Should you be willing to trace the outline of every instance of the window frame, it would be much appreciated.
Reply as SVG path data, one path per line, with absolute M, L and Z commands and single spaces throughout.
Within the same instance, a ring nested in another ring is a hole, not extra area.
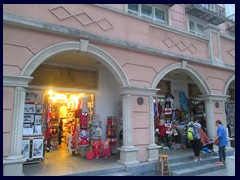
M 203 36 L 205 35 L 204 30 L 204 28 L 203 31 L 203 32 L 199 30 L 198 26 L 201 26 L 203 28 L 203 27 L 208 24 L 208 23 L 197 18 L 190 15 L 188 15 L 188 31 L 191 33 L 198 35 Z M 190 23 L 191 21 L 194 25 L 194 32 L 191 28 L 190 30 Z
M 129 4 L 127 4 L 127 12 L 132 14 L 137 15 L 143 18 L 154 21 L 155 22 L 163 24 L 167 24 L 169 23 L 168 18 L 168 10 L 164 8 L 161 8 L 157 6 L 155 6 L 151 4 L 137 4 L 138 6 L 138 12 L 136 11 L 132 11 L 134 10 L 129 9 Z M 142 8 L 144 5 L 152 7 L 151 8 L 151 16 L 148 15 L 143 13 L 142 10 Z M 163 12 L 164 14 L 164 20 L 161 19 L 156 17 L 156 9 Z

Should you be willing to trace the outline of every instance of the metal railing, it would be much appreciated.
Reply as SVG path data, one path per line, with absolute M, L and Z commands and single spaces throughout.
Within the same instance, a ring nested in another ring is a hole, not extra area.
M 189 11 L 195 8 L 203 11 L 207 13 L 214 14 L 214 15 L 219 17 L 220 18 L 226 18 L 225 13 L 225 8 L 222 7 L 216 4 L 186 4 L 186 11 Z

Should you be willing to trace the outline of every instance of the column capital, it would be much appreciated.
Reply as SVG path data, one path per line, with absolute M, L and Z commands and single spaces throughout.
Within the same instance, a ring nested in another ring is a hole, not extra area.
M 32 81 L 33 77 L 27 76 L 17 76 L 7 75 L 3 75 L 3 86 L 16 87 L 28 87 L 28 83 Z
M 156 94 L 160 89 L 151 88 L 143 87 L 145 88 L 133 87 L 122 87 L 118 88 L 118 89 L 121 95 L 132 95 L 147 96 L 156 96 Z
M 229 95 L 225 95 L 211 94 L 207 94 L 205 95 L 200 95 L 199 97 L 203 98 L 202 99 L 202 100 L 211 101 L 227 101 L 227 100 L 230 96 Z

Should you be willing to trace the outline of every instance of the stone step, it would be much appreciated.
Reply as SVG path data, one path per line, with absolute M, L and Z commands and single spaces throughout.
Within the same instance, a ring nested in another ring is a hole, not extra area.
M 187 156 L 170 160 L 169 159 L 170 169 L 171 171 L 173 176 L 193 176 L 200 175 L 206 173 L 215 171 L 226 168 L 225 166 L 217 166 L 216 167 L 215 162 L 218 162 L 219 158 L 217 153 L 214 153 L 210 154 L 205 154 L 201 155 L 201 156 L 203 160 L 201 161 L 196 161 L 198 162 L 193 161 L 193 156 Z M 226 150 L 226 156 L 232 156 L 234 151 L 234 149 L 230 149 Z
M 201 166 L 203 166 L 207 164 L 213 164 L 218 161 L 218 157 L 206 157 L 208 158 L 203 158 L 203 160 L 201 161 L 196 161 L 198 162 L 193 161 L 192 157 L 190 160 L 186 160 L 172 163 L 170 163 L 170 167 L 171 171 L 173 171 L 185 168 L 191 168 Z
M 117 167 L 105 169 L 92 171 L 84 172 L 76 173 L 68 175 L 69 176 L 104 176 L 108 174 L 112 174 L 121 172 L 125 172 L 125 169 L 122 165 L 122 167 Z
M 194 176 L 210 172 L 222 169 L 224 169 L 227 167 L 223 166 L 217 166 L 213 163 L 214 164 L 206 164 L 203 166 L 197 166 L 190 168 L 186 168 L 180 169 L 173 171 L 172 172 L 172 176 Z

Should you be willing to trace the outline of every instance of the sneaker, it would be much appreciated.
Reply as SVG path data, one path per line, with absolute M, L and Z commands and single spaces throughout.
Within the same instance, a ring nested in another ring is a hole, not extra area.
M 199 160 L 199 158 L 194 158 L 194 160 L 195 162 Z
M 199 156 L 198 161 L 202 161 L 202 158 L 200 157 Z
M 215 165 L 220 166 L 220 165 L 224 165 L 223 162 L 216 162 Z

